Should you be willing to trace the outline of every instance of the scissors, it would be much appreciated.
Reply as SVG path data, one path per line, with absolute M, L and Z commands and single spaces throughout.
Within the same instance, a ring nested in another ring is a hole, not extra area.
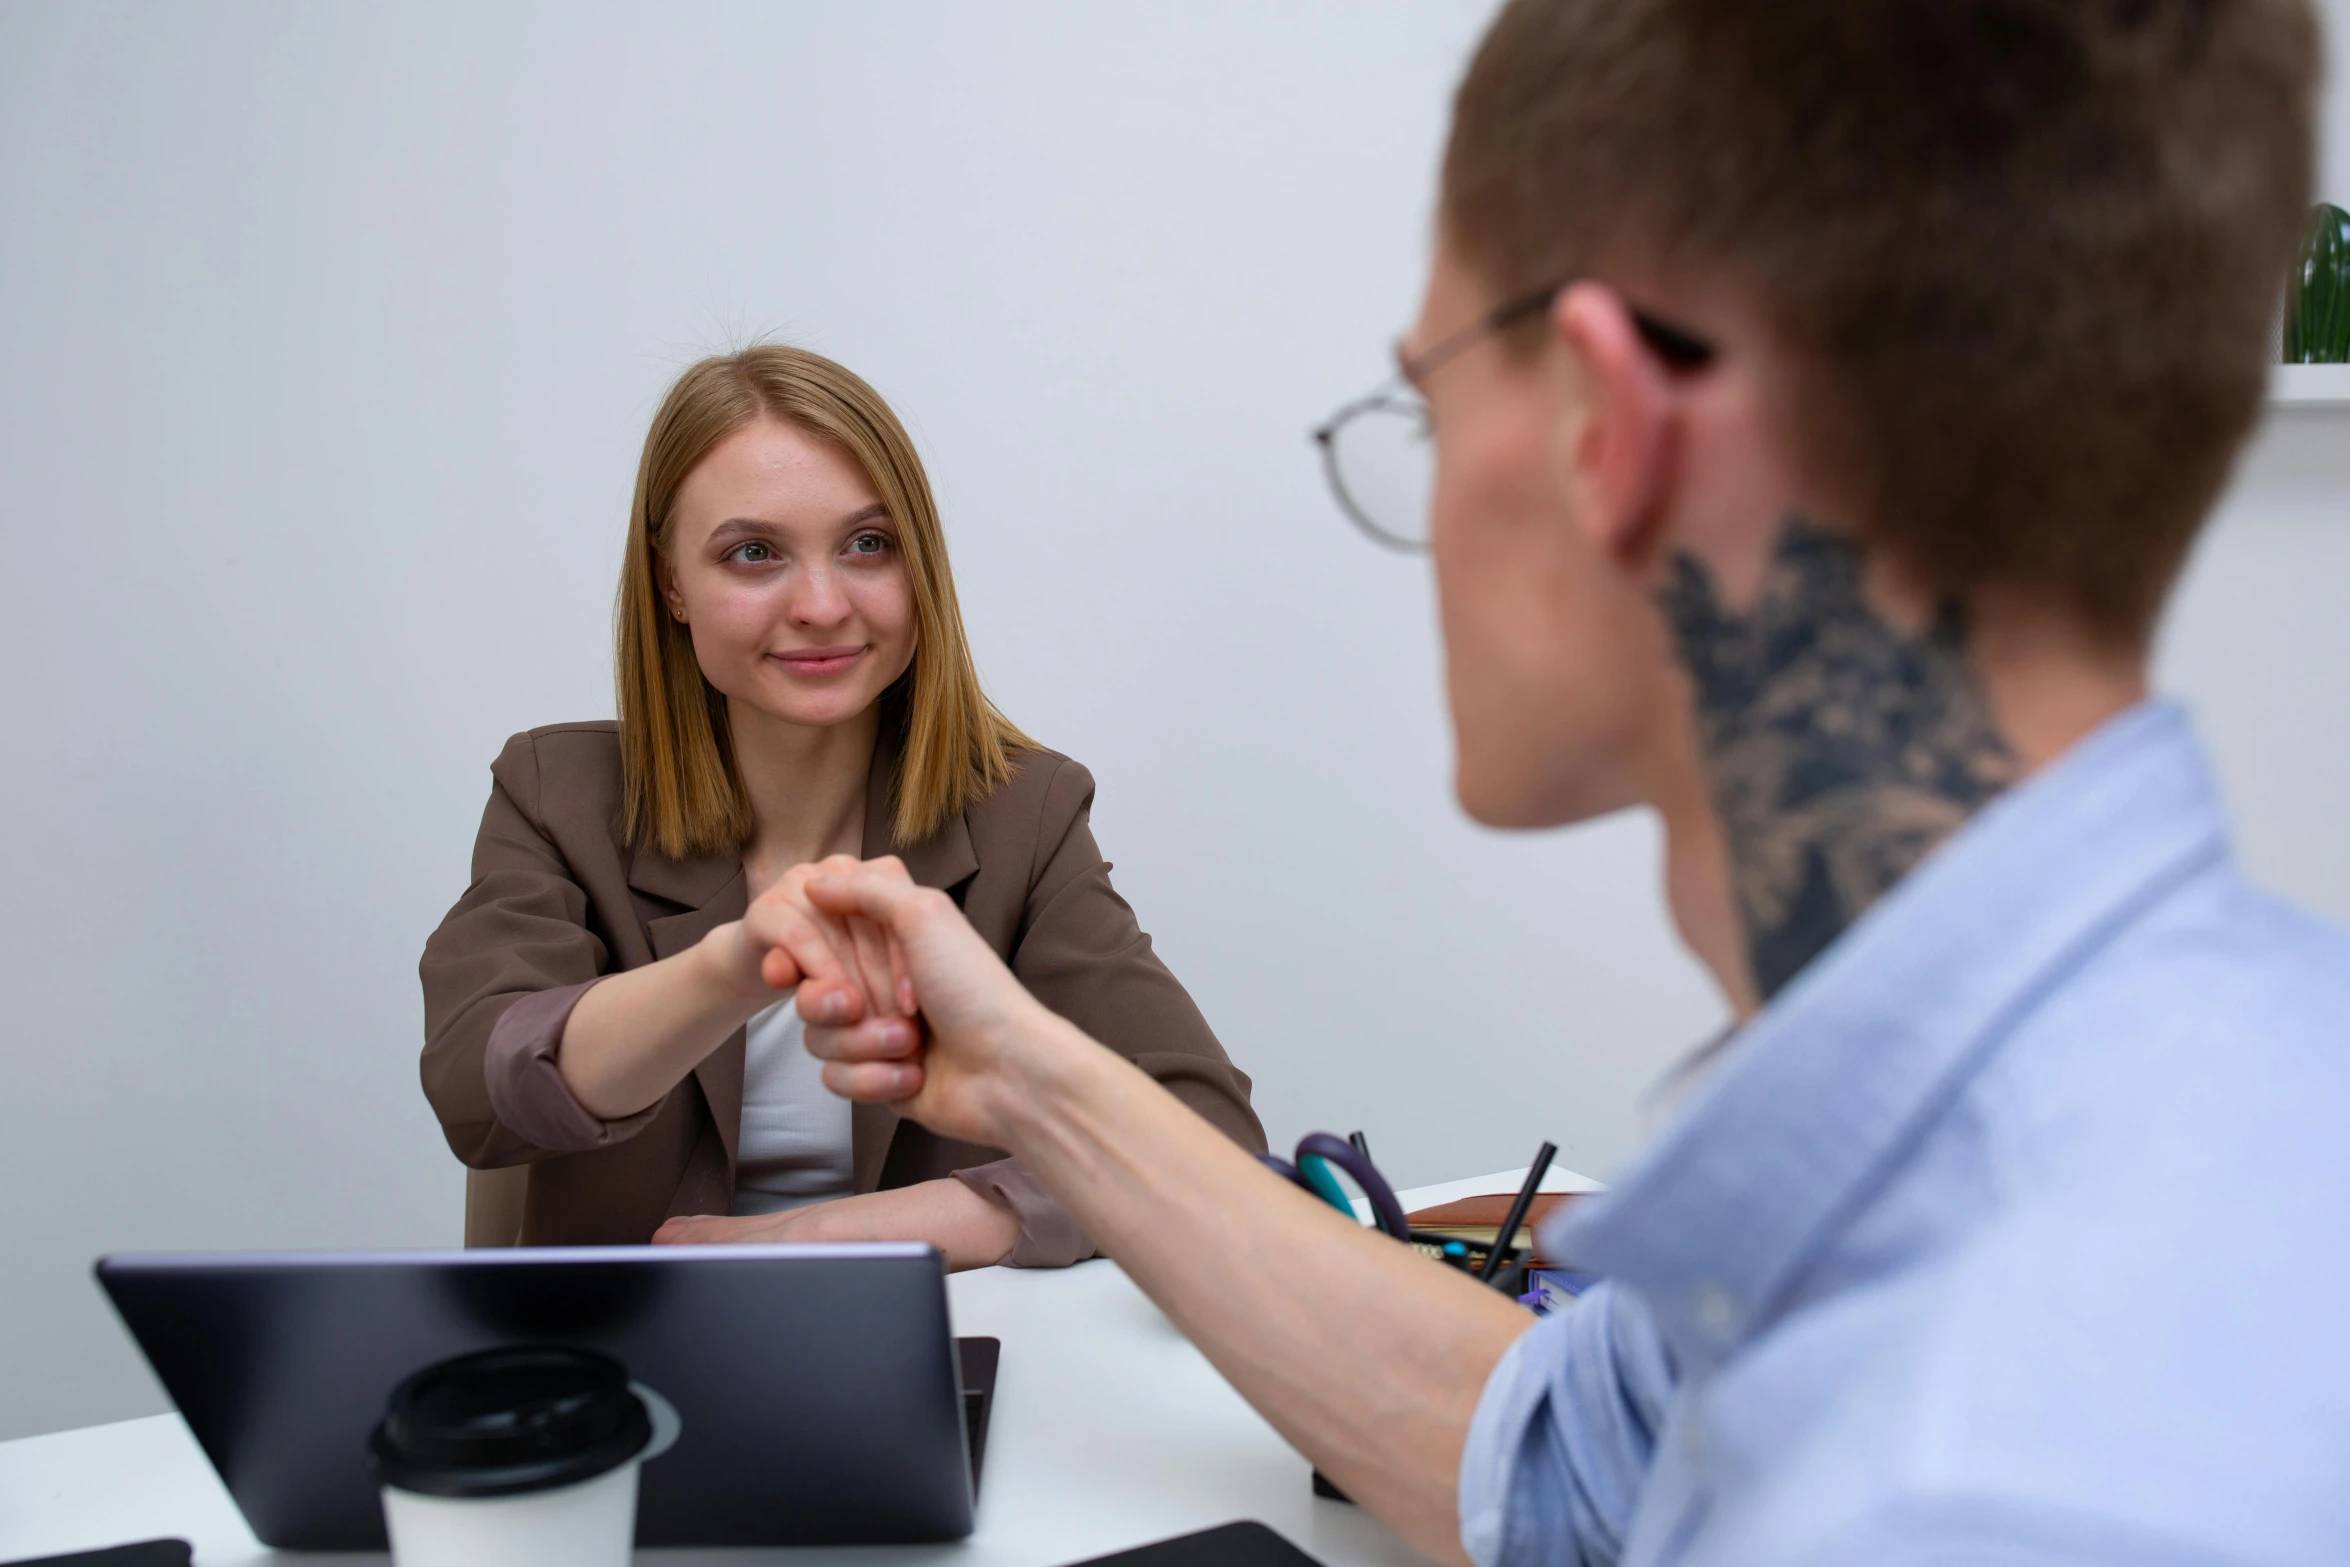
M 1369 1198 L 1375 1228 L 1401 1241 L 1410 1241 L 1411 1234 L 1406 1215 L 1392 1187 L 1372 1163 L 1359 1135 L 1351 1141 L 1324 1132 L 1308 1133 L 1297 1145 L 1294 1163 L 1268 1153 L 1256 1156 L 1271 1170 L 1322 1199 L 1352 1219 L 1359 1219 L 1356 1208 L 1332 1172 L 1332 1165 L 1349 1175 Z
M 1330 1170 L 1333 1165 L 1351 1176 L 1369 1198 L 1375 1227 L 1398 1240 L 1432 1247 L 1447 1264 L 1473 1274 L 1478 1280 L 1515 1294 L 1521 1250 L 1510 1243 L 1524 1222 L 1558 1149 L 1547 1140 L 1542 1145 L 1492 1242 L 1466 1242 L 1442 1233 L 1413 1232 L 1396 1194 L 1371 1161 L 1364 1136 L 1358 1131 L 1345 1141 L 1326 1133 L 1310 1133 L 1298 1143 L 1294 1164 L 1267 1153 L 1256 1157 L 1275 1173 L 1318 1196 L 1351 1219 L 1358 1218 L 1353 1204 Z

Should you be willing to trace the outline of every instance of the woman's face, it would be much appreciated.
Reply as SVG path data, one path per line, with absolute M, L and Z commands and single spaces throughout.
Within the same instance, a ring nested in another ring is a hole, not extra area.
M 912 594 L 895 524 L 860 465 L 840 449 L 790 424 L 763 418 L 714 445 L 675 496 L 661 583 L 671 612 L 689 627 L 702 674 L 726 697 L 786 723 L 822 728 L 863 713 L 912 662 L 915 640 Z

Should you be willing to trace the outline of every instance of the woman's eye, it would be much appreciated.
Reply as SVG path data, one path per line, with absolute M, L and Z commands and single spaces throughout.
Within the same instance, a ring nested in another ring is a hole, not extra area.
M 730 558 L 749 564 L 763 564 L 775 558 L 771 547 L 759 541 L 747 541 L 728 553 Z
M 888 550 L 890 542 L 887 536 L 877 533 L 863 533 L 851 540 L 849 547 L 850 553 L 870 556 L 883 554 Z

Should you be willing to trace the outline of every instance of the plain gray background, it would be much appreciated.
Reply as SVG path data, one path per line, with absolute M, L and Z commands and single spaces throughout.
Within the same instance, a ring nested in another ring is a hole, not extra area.
M 1415 301 L 1446 95 L 1489 7 L 1481 0 L 1186 5 L 465 5 L 0 4 L 0 464 L 7 517 L 0 642 L 15 694 L 0 732 L 8 813 L 0 936 L 9 1113 L 0 1143 L 0 1438 L 164 1407 L 86 1274 L 107 1249 L 454 1244 L 462 1182 L 417 1088 L 419 946 L 462 885 L 490 757 L 515 729 L 609 713 L 608 616 L 636 447 L 665 382 L 691 357 L 770 331 L 843 358 L 893 398 L 934 466 L 982 672 L 1009 713 L 1099 776 L 1096 828 L 1144 922 L 1248 1071 L 1273 1138 L 1361 1126 L 1403 1184 L 1520 1164 L 1546 1134 L 1571 1166 L 1604 1176 L 1638 1143 L 1644 1089 L 1723 1014 L 1664 921 L 1651 824 L 1633 817 L 1531 838 L 1472 830 L 1451 803 L 1427 569 L 1361 542 L 1328 502 L 1305 431 L 1376 378 Z M 2200 555 L 2165 648 L 2164 683 L 2198 703 L 2260 876 L 2338 917 L 2348 915 L 2350 414 L 2277 415 Z M 2350 122 L 2334 114 L 2330 167 L 2350 172 Z

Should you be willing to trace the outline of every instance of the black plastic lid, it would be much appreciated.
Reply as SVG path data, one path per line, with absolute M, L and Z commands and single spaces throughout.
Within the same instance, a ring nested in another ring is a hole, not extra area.
M 378 1481 L 405 1491 L 445 1497 L 488 1497 L 540 1491 L 591 1479 L 623 1464 L 643 1450 L 652 1436 L 649 1417 L 619 1362 L 596 1352 L 559 1346 L 516 1346 L 480 1352 L 437 1363 L 407 1378 L 393 1392 L 368 1447 Z

